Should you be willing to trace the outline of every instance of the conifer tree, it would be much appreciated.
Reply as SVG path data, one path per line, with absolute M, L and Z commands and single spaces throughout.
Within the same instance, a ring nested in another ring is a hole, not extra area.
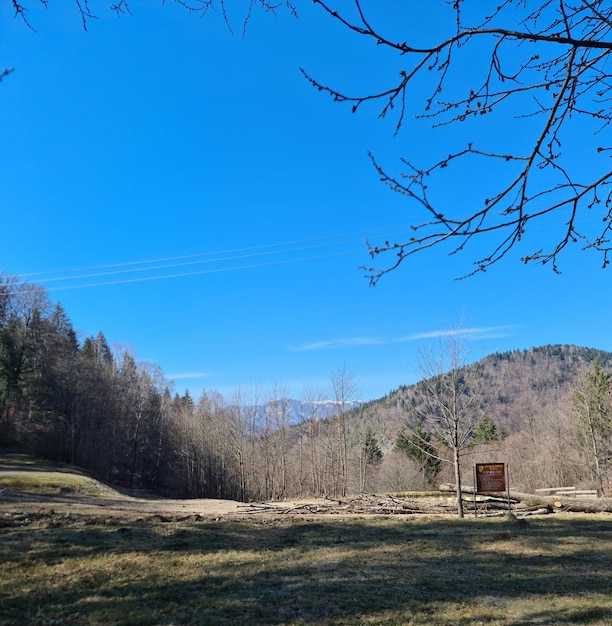
M 439 471 L 441 462 L 431 442 L 431 437 L 429 433 L 418 425 L 412 433 L 407 433 L 406 430 L 401 430 L 396 438 L 395 447 L 396 451 L 404 453 L 406 457 L 418 463 L 423 479 L 423 487 L 430 485 Z

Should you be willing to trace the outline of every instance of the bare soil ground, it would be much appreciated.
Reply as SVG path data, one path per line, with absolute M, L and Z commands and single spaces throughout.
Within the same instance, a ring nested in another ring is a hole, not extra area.
M 59 488 L 57 495 L 28 491 L 15 491 L 9 488 L 2 488 L 3 484 L 10 484 L 16 476 L 16 472 L 8 472 L 0 470 L 0 514 L 17 509 L 23 512 L 35 512 L 78 513 L 82 515 L 107 517 L 111 516 L 129 519 L 152 515 L 175 516 L 187 516 L 196 515 L 214 517 L 237 512 L 241 506 L 239 502 L 229 500 L 209 499 L 178 500 L 149 497 L 137 497 L 118 492 L 98 483 L 99 495 L 87 495 L 77 491 L 70 493 L 69 488 Z M 60 482 L 67 476 L 63 473 L 48 472 L 45 476 L 52 479 L 56 477 Z M 21 471 L 17 477 L 21 480 L 28 477 Z M 29 480 L 35 483 L 35 476 Z
M 11 512 L 34 515 L 67 514 L 99 518 L 118 518 L 134 520 L 151 516 L 160 516 L 177 520 L 194 516 L 205 518 L 248 515 L 300 515 L 429 514 L 454 515 L 455 506 L 447 495 L 423 498 L 364 495 L 340 500 L 314 498 L 294 501 L 244 503 L 232 500 L 216 499 L 165 499 L 135 491 L 114 489 L 71 467 L 58 466 L 23 455 L 0 452 L 0 517 L 10 517 Z

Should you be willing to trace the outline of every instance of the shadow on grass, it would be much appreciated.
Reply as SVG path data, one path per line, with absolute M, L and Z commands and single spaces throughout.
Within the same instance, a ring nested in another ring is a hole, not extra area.
M 41 623 L 88 624 L 443 624 L 607 624 L 612 608 L 612 532 L 610 520 L 599 518 L 562 519 L 548 518 L 523 524 L 489 520 L 423 522 L 394 518 L 332 520 L 256 517 L 209 522 L 163 522 L 161 518 L 101 526 L 75 525 L 4 530 L 0 550 L 3 570 L 14 572 L 13 586 L 7 578 L 0 585 L 0 622 L 8 624 Z M 519 604 L 529 597 L 533 605 Z

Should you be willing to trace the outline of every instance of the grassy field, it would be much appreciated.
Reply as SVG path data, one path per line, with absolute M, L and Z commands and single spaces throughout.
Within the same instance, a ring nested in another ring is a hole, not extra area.
M 612 625 L 612 515 L 550 515 L 527 520 L 426 518 L 415 516 L 335 516 L 263 514 L 185 517 L 150 515 L 139 518 L 81 514 L 77 503 L 68 510 L 20 511 L 18 502 L 11 502 L 0 510 L 0 624 L 7 625 L 265 625 L 372 625 L 575 624 Z
M 160 516 L 131 521 L 52 514 L 13 516 L 12 524 L 0 530 L 0 624 L 220 624 L 612 624 L 612 525 L 609 517 L 549 517 L 522 523 L 498 520 L 475 521 L 361 518 L 259 517 L 166 521 Z

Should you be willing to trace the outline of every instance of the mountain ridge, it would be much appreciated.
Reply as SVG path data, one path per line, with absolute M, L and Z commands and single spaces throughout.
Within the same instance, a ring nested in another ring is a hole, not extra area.
M 491 353 L 458 369 L 468 371 L 478 368 L 482 369 L 483 375 L 491 381 L 490 390 L 498 392 L 497 397 L 486 396 L 483 400 L 493 406 L 491 418 L 509 433 L 518 428 L 514 414 L 520 409 L 520 405 L 537 403 L 540 408 L 548 410 L 566 398 L 582 371 L 598 360 L 604 369 L 612 371 L 612 352 L 567 344 L 549 344 L 525 349 Z M 397 418 L 389 419 L 389 412 L 405 410 L 424 380 L 420 380 L 415 383 L 398 387 L 381 398 L 365 402 L 351 412 L 352 417 L 359 419 L 366 415 L 378 414 L 385 417 L 382 422 L 394 422 Z M 396 433 L 398 425 L 392 425 L 390 433 Z

